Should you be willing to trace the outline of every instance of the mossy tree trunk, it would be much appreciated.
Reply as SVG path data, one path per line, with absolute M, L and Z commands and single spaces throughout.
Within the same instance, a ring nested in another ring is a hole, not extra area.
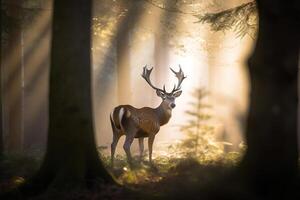
M 79 0 L 65 1 L 55 0 L 54 5 L 51 58 L 50 77 L 49 112 L 49 124 L 47 148 L 44 160 L 40 169 L 36 175 L 28 184 L 24 186 L 24 191 L 31 192 L 39 192 L 50 188 L 69 189 L 75 189 L 79 187 L 87 187 L 91 186 L 98 180 L 108 183 L 114 183 L 113 179 L 103 166 L 100 159 L 95 145 L 92 113 L 91 90 L 91 64 L 90 60 L 91 38 L 90 34 L 91 22 L 91 0 Z
M 280 0 L 267 0 L 263 1 L 257 1 L 259 16 L 259 28 L 257 41 L 252 55 L 249 60 L 249 66 L 251 90 L 250 99 L 250 108 L 248 117 L 246 137 L 248 148 L 245 156 L 242 162 L 242 166 L 246 173 L 257 190 L 267 195 L 272 191 L 273 193 L 286 190 L 290 183 L 294 181 L 297 176 L 298 166 L 297 137 L 298 78 L 299 54 L 300 18 L 299 14 L 300 6 L 297 1 L 287 2 Z

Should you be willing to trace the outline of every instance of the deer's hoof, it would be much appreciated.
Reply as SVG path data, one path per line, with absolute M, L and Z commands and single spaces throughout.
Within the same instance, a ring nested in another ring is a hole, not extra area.
M 150 169 L 154 172 L 158 172 L 158 168 L 157 167 L 154 163 L 150 163 Z

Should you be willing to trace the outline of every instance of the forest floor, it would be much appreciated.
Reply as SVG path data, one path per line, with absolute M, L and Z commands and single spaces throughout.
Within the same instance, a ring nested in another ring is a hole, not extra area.
M 134 157 L 134 163 L 131 169 L 126 162 L 126 157 L 121 155 L 117 155 L 114 168 L 110 167 L 110 158 L 107 153 L 101 153 L 101 157 L 107 168 L 120 184 L 137 194 L 134 198 L 141 199 L 181 199 L 180 196 L 184 194 L 183 199 L 188 194 L 192 195 L 192 191 L 199 191 L 199 188 L 205 188 L 210 187 L 219 180 L 227 176 L 236 165 L 241 155 L 236 152 L 230 152 L 217 157 L 217 159 L 201 159 L 198 157 L 188 157 L 172 155 L 154 155 L 154 164 L 151 166 L 146 155 L 141 161 L 138 157 Z M 0 193 L 16 187 L 32 176 L 40 166 L 41 157 L 36 157 L 20 155 L 7 155 L 0 166 L 1 173 L 0 186 Z M 117 190 L 106 188 L 107 193 L 113 193 L 111 194 L 105 194 L 105 199 L 133 199 L 131 198 L 125 198 L 126 194 Z M 69 194 L 69 199 L 103 199 L 103 196 L 94 193 L 81 195 L 76 194 L 78 198 L 71 198 Z M 232 187 L 230 185 L 224 187 Z
M 180 198 L 180 195 L 186 195 L 188 193 L 192 195 L 191 191 L 195 190 L 198 191 L 200 187 L 204 190 L 216 183 L 221 181 L 229 175 L 230 175 L 237 165 L 240 159 L 242 154 L 237 152 L 231 152 L 227 153 L 224 153 L 215 157 L 201 157 L 183 156 L 180 154 L 154 154 L 153 165 L 148 162 L 148 155 L 145 155 L 142 160 L 138 156 L 134 157 L 133 167 L 130 168 L 127 163 L 125 156 L 117 155 L 115 161 L 115 165 L 113 169 L 110 165 L 110 157 L 106 154 L 102 155 L 102 159 L 106 165 L 108 170 L 112 173 L 119 183 L 135 191 L 139 192 L 146 197 L 146 195 L 150 199 L 185 199 L 185 197 Z

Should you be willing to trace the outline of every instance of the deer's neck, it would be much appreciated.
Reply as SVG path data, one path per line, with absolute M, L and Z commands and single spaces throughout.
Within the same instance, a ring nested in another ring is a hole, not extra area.
M 171 117 L 172 111 L 170 107 L 169 109 L 169 106 L 163 101 L 155 110 L 155 111 L 157 114 L 159 120 L 160 126 L 164 125 L 164 124 L 168 123 L 168 122 Z

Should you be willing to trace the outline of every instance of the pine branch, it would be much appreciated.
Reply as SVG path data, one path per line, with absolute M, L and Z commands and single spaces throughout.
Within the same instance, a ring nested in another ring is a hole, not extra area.
M 255 38 L 257 27 L 258 20 L 257 17 L 257 9 L 255 1 L 251 1 L 253 2 L 246 3 L 236 7 L 219 12 L 215 13 L 209 13 L 202 15 L 195 15 L 199 20 L 195 23 L 207 23 L 211 25 L 211 31 L 225 31 L 232 30 L 236 33 L 237 37 L 243 38 L 245 35 L 249 35 L 250 37 Z

